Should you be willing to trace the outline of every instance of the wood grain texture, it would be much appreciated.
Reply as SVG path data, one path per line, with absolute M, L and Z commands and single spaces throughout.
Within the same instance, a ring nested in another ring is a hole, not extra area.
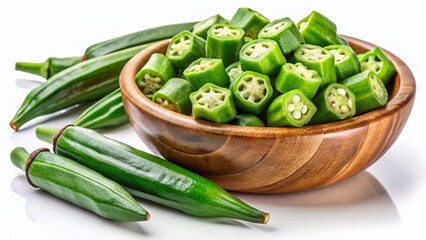
M 165 52 L 170 39 L 142 51 L 128 62 L 120 75 L 120 84 L 125 108 L 132 126 L 140 138 L 153 152 L 162 156 L 166 159 L 205 176 L 228 190 L 255 193 L 272 193 L 293 192 L 322 187 L 341 181 L 363 171 L 381 157 L 393 144 L 402 130 L 410 114 L 414 102 L 416 86 L 414 76 L 403 61 L 388 51 L 383 50 L 396 66 L 397 72 L 393 83 L 388 88 L 390 99 L 386 106 L 354 118 L 338 122 L 304 127 L 300 128 L 246 127 L 224 124 L 215 124 L 176 113 L 160 107 L 141 94 L 133 78 L 146 62 L 153 52 Z M 375 45 L 350 37 L 345 37 L 358 54 L 373 48 Z

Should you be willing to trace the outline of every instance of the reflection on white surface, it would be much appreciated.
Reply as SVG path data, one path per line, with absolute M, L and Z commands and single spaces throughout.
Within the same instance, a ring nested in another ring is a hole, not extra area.
M 142 202 L 143 206 L 150 212 L 152 217 L 148 222 L 134 223 L 122 223 L 106 220 L 90 212 L 58 199 L 41 190 L 36 190 L 29 187 L 23 175 L 15 177 L 11 184 L 12 191 L 26 199 L 25 208 L 27 216 L 35 223 L 47 229 L 55 229 L 52 234 L 68 235 L 78 238 L 87 234 L 96 237 L 126 236 L 127 240 L 144 236 L 173 237 L 176 233 L 183 234 L 195 230 L 199 227 L 217 229 L 218 225 L 222 231 L 240 235 L 248 238 L 265 236 L 264 234 L 283 231 L 289 236 L 293 234 L 299 234 L 307 229 L 312 233 L 333 230 L 334 235 L 357 226 L 370 227 L 400 223 L 400 218 L 398 212 L 392 200 L 386 191 L 373 175 L 366 171 L 346 181 L 326 188 L 305 192 L 288 194 L 268 195 L 235 194 L 248 203 L 271 214 L 270 222 L 266 225 L 253 224 L 230 219 L 216 218 L 208 219 L 189 216 L 154 203 Z M 174 232 L 162 231 L 163 226 L 171 225 L 182 225 Z M 214 239 L 212 235 L 206 239 Z
M 15 85 L 20 88 L 24 89 L 28 89 L 31 90 L 40 85 L 42 82 L 37 80 L 27 79 L 16 79 L 15 81 Z

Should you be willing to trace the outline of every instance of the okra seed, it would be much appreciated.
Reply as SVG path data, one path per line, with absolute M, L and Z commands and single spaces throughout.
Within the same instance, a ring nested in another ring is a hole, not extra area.
M 349 108 L 352 108 L 353 104 L 352 100 L 350 99 L 348 99 L 347 104 Z
M 142 91 L 142 93 L 147 94 L 153 93 L 159 89 L 160 89 L 162 85 L 160 84 L 162 80 L 161 79 L 161 78 L 154 74 L 152 74 L 146 73 L 139 83 L 138 84 Z
M 337 91 L 338 94 L 342 96 L 346 96 L 347 93 L 346 92 L 343 88 L 338 88 Z
M 295 109 L 295 105 L 293 104 L 289 104 L 288 106 L 288 110 L 289 112 L 293 112 Z
M 266 34 L 273 33 L 277 32 L 287 25 L 285 22 L 279 22 L 277 23 L 272 26 L 265 29 L 264 31 Z
M 168 102 L 167 98 L 166 100 L 165 100 L 161 98 L 157 98 L 156 100 L 159 105 L 167 109 L 174 111 L 177 109 L 175 107 L 172 103 Z
M 307 22 L 304 22 L 300 23 L 299 31 L 300 30 L 301 31 L 305 29 L 308 23 Z
M 301 99 L 299 95 L 294 95 L 292 98 L 292 102 L 295 103 L 301 102 L 300 101 Z
M 308 110 L 308 106 L 307 105 L 303 105 L 302 110 L 301 108 L 302 114 L 305 114 Z
M 340 109 L 342 113 L 346 113 L 349 112 L 349 109 L 347 105 L 342 105 L 340 108 Z
M 239 35 L 237 30 L 229 28 L 230 27 L 225 26 L 218 27 L 215 29 L 213 31 L 214 34 L 219 37 L 224 37 L 237 36 Z
M 269 45 L 263 44 L 255 44 L 251 46 L 250 46 L 245 52 L 246 55 L 252 58 L 254 58 L 258 57 L 262 55 L 266 52 L 268 51 Z
M 336 102 L 332 101 L 331 104 L 332 107 L 336 107 Z
M 298 110 L 295 110 L 292 114 L 293 118 L 298 120 L 299 119 L 302 117 L 302 113 Z

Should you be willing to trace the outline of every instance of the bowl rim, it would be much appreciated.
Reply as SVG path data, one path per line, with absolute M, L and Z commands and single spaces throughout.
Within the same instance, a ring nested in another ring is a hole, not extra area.
M 183 128 L 188 128 L 210 134 L 223 134 L 235 136 L 248 137 L 276 138 L 280 136 L 305 135 L 313 135 L 338 132 L 366 126 L 370 124 L 375 123 L 396 113 L 414 100 L 416 88 L 415 78 L 408 66 L 398 57 L 384 48 L 380 47 L 381 49 L 395 65 L 397 71 L 392 92 L 389 92 L 390 101 L 384 106 L 370 112 L 345 120 L 329 123 L 304 126 L 299 128 L 293 127 L 256 127 L 214 123 L 184 115 L 164 108 L 153 102 L 141 93 L 134 80 L 136 74 L 146 62 L 151 54 L 158 52 L 165 52 L 171 39 L 168 39 L 157 43 L 143 50 L 129 60 L 122 70 L 119 79 L 120 88 L 124 99 L 129 101 L 139 109 L 143 114 L 147 114 L 160 121 Z M 371 49 L 378 46 L 368 42 L 355 38 L 347 36 L 343 36 L 355 50 L 361 48 Z

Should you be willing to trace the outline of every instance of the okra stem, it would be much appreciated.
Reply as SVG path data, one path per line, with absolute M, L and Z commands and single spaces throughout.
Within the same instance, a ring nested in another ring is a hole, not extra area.
M 23 148 L 21 147 L 17 147 L 10 153 L 10 157 L 13 164 L 20 169 L 24 171 L 25 171 L 26 162 L 30 154 Z
M 37 138 L 41 140 L 49 143 L 53 143 L 53 139 L 54 135 L 58 132 L 58 128 L 51 127 L 42 125 L 40 125 L 36 127 L 36 134 Z
M 47 78 L 48 72 L 48 62 L 44 61 L 46 62 L 35 63 L 33 62 L 16 62 L 15 66 L 15 70 L 21 71 L 33 74 Z

